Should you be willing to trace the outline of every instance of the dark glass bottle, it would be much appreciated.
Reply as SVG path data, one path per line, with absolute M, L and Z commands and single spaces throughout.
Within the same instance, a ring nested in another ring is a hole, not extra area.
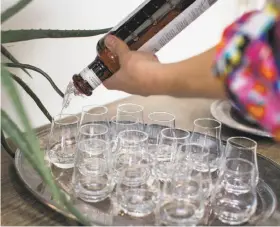
M 127 17 L 110 31 L 109 34 L 112 34 L 123 40 L 127 43 L 131 50 L 141 50 L 155 53 L 210 7 L 218 0 L 146 0 Z M 80 93 L 90 96 L 93 90 L 118 70 L 120 66 L 119 65 L 118 58 L 108 50 L 104 44 L 104 37 L 97 43 L 97 52 L 98 54 L 93 62 L 80 73 L 73 76 L 73 83 L 76 90 Z

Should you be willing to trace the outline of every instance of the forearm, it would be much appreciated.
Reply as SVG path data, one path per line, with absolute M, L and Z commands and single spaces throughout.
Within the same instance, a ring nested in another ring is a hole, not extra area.
M 164 89 L 166 94 L 179 97 L 192 97 L 215 98 L 224 98 L 225 96 L 223 84 L 218 79 L 213 76 L 212 71 L 212 67 L 214 59 L 215 52 L 215 48 L 211 48 L 211 49 L 198 55 L 186 60 L 180 62 L 169 64 L 164 65 L 162 73 L 165 80 L 165 85 Z

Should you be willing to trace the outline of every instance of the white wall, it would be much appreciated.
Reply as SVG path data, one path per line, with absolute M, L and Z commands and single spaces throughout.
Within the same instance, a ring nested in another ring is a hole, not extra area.
M 13 29 L 36 29 L 41 28 L 46 29 L 50 28 L 55 29 L 96 29 L 114 26 L 132 10 L 144 0 L 85 0 L 81 1 L 77 0 L 38 0 L 32 2 L 30 5 L 8 21 L 2 25 L 2 30 Z M 63 92 L 73 74 L 79 72 L 93 60 L 96 54 L 95 47 L 98 40 L 101 36 L 86 38 L 56 39 L 50 39 L 38 40 L 7 44 L 6 47 L 20 62 L 34 65 L 41 68 L 49 74 L 60 88 Z M 224 27 L 235 19 L 238 13 L 237 0 L 220 0 L 214 6 L 187 28 L 158 53 L 159 59 L 163 62 L 170 62 L 180 60 L 194 55 L 214 45 L 218 41 Z M 61 108 L 61 99 L 53 90 L 43 77 L 32 71 L 33 79 L 29 79 L 27 75 L 20 70 L 13 70 L 19 76 L 25 80 L 36 93 L 52 115 L 58 114 Z M 83 105 L 96 104 L 105 104 L 127 96 L 128 94 L 117 91 L 108 91 L 101 85 L 90 98 L 78 98 L 74 100 L 69 108 L 69 112 L 76 113 L 80 111 Z M 21 90 L 21 96 L 34 126 L 39 126 L 49 122 L 48 121 L 30 98 Z M 15 112 L 9 103 L 9 100 L 5 94 L 1 92 L 2 107 L 9 113 L 12 118 L 16 119 Z M 2 10 L 16 0 L 1 0 Z

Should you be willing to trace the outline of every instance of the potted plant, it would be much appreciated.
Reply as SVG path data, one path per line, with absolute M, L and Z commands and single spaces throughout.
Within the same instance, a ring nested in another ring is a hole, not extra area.
M 42 179 L 49 187 L 54 199 L 59 206 L 65 207 L 84 224 L 90 224 L 87 219 L 72 206 L 70 197 L 62 191 L 57 185 L 51 174 L 50 169 L 45 165 L 44 158 L 44 153 L 40 148 L 38 139 L 34 130 L 31 126 L 26 110 L 22 102 L 17 88 L 14 84 L 18 84 L 34 101 L 49 121 L 52 122 L 52 117 L 47 109 L 39 98 L 25 82 L 15 74 L 11 73 L 8 69 L 12 67 L 22 69 L 28 77 L 32 77 L 28 70 L 34 71 L 42 75 L 50 84 L 57 93 L 63 98 L 64 95 L 48 74 L 35 66 L 19 62 L 9 51 L 5 46 L 6 43 L 10 43 L 37 39 L 50 38 L 86 37 L 103 34 L 109 31 L 109 27 L 104 29 L 96 30 L 32 30 L 13 30 L 1 31 L 1 54 L 9 61 L 1 64 L 1 84 L 6 93 L 7 93 L 19 119 L 23 126 L 23 132 L 2 108 L 1 111 L 1 143 L 5 151 L 9 153 L 10 156 L 14 157 L 14 154 L 7 141 L 5 135 L 21 150 L 26 158 L 41 177 Z M 29 4 L 33 0 L 21 0 L 1 13 L 1 21 L 3 23 Z

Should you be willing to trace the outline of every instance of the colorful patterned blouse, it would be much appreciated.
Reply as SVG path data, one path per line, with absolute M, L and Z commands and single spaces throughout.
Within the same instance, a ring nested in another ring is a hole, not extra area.
M 243 114 L 252 118 L 264 129 L 273 135 L 276 139 L 280 141 L 280 10 L 279 5 L 268 4 L 263 11 L 255 11 L 247 13 L 225 29 L 222 39 L 217 47 L 216 61 L 214 67 L 214 72 L 219 78 L 223 80 L 229 97 Z

